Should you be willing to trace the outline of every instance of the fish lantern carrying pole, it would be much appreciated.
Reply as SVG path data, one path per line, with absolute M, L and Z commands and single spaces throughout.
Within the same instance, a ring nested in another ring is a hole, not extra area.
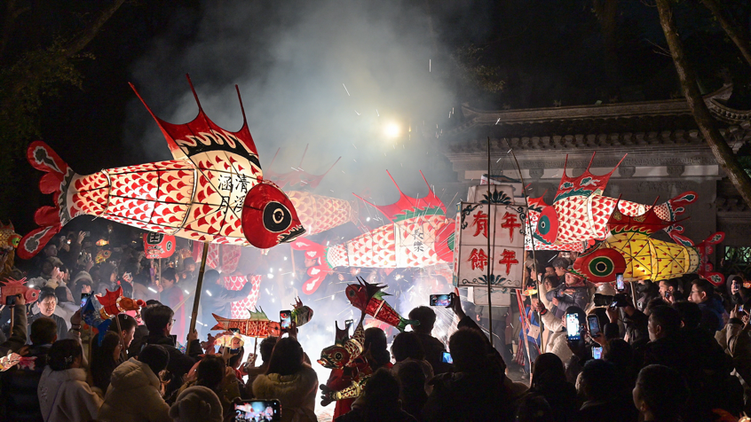
M 199 271 L 197 279 L 196 289 L 191 317 L 189 333 L 192 333 L 195 329 L 199 307 L 199 303 L 201 294 L 202 286 L 209 247 L 209 243 L 205 242 L 203 246 L 202 257 Z M 186 346 L 186 355 L 188 352 L 189 348 Z

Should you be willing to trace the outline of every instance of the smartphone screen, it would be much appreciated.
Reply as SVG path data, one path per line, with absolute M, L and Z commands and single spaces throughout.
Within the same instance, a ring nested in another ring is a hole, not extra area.
M 284 330 L 289 330 L 291 327 L 291 311 L 289 310 L 283 310 L 281 311 L 280 312 L 280 321 L 281 329 Z
M 740 312 L 744 312 L 744 305 L 739 305 L 738 310 Z
M 90 300 L 91 293 L 81 293 L 81 299 L 80 306 L 81 308 L 85 307 L 88 302 L 89 298 Z
M 621 291 L 625 290 L 625 284 L 624 280 L 623 273 L 619 273 L 617 274 L 616 275 L 616 290 Z
M 580 327 L 580 323 L 578 317 L 578 315 L 574 313 L 569 313 L 571 314 L 566 314 L 566 322 L 567 336 L 568 340 L 581 340 Z
M 447 307 L 452 305 L 452 300 L 450 294 L 434 294 L 430 296 L 430 306 L 440 306 Z
M 588 326 L 590 335 L 593 337 L 597 337 L 600 333 L 601 331 L 599 321 L 597 315 L 589 315 L 587 318 L 588 322 Z
M 451 355 L 449 352 L 445 352 L 445 350 L 442 355 L 442 362 L 446 363 L 453 364 L 453 360 Z
M 602 354 L 603 348 L 600 346 L 593 346 L 592 349 L 592 355 L 593 359 L 600 359 L 602 358 Z
M 13 295 L 11 296 L 7 296 L 6 299 L 6 306 L 15 306 L 17 298 L 17 296 Z
M 261 421 L 281 421 L 281 406 L 279 400 L 247 400 L 234 404 L 235 414 L 234 421 L 239 422 L 247 422 L 252 421 L 256 422 Z

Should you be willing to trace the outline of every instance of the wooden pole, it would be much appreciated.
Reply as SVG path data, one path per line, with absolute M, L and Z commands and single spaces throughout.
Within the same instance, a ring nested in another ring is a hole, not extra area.
M 489 326 L 491 347 L 494 347 L 492 308 L 492 294 L 491 271 L 491 264 L 494 259 L 491 249 L 491 235 L 490 228 L 494 227 L 491 223 L 491 215 L 494 215 L 491 200 L 492 197 L 491 192 L 491 186 L 490 182 L 491 174 L 490 143 L 490 136 L 487 139 L 487 153 L 488 165 L 487 169 L 488 173 L 487 175 L 488 195 L 488 214 L 487 235 L 488 256 L 487 271 L 486 275 L 488 286 L 488 322 Z
M 202 286 L 206 264 L 208 251 L 209 247 L 209 242 L 205 242 L 203 246 L 202 257 L 201 263 L 197 280 L 194 300 L 191 319 L 190 324 L 190 328 L 188 334 L 192 333 L 195 329 Z M 189 349 L 188 345 L 186 345 L 186 355 Z

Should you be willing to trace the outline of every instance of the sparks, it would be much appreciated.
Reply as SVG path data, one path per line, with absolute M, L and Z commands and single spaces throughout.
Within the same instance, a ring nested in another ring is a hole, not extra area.
M 344 83 L 342 84 L 348 96 L 351 96 L 348 90 L 347 89 L 345 84 Z

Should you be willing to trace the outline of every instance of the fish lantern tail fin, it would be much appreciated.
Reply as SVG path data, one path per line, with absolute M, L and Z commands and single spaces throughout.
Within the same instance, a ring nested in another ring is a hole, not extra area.
M 408 319 L 401 318 L 399 323 L 396 327 L 400 332 L 404 332 L 405 328 L 409 325 L 417 326 L 420 325 L 420 321 L 416 320 L 406 320 Z
M 666 227 L 665 230 L 672 239 L 678 243 L 685 245 L 690 245 L 692 241 L 683 235 L 685 228 L 681 225 L 681 221 L 676 221 L 677 217 L 686 212 L 686 206 L 695 202 L 698 198 L 698 194 L 692 190 L 681 193 L 662 204 L 656 207 L 656 211 L 661 218 L 667 221 L 675 221 L 673 225 Z
M 76 214 L 69 211 L 65 205 L 62 209 L 59 204 L 67 204 L 67 195 L 70 182 L 75 174 L 69 166 L 58 155 L 55 151 L 42 141 L 35 141 L 30 144 L 27 153 L 27 158 L 31 165 L 38 170 L 45 172 L 39 183 L 40 191 L 45 194 L 53 194 L 55 206 L 42 206 L 35 212 L 34 220 L 40 227 L 25 235 L 21 240 L 17 249 L 18 256 L 23 259 L 30 259 L 40 251 L 61 229 Z
M 292 242 L 291 247 L 296 250 L 304 251 L 306 260 L 313 260 L 318 264 L 308 268 L 307 273 L 310 278 L 304 282 L 302 289 L 305 294 L 311 294 L 315 292 L 327 275 L 332 273 L 332 269 L 326 258 L 326 248 L 322 245 L 318 244 L 307 239 L 300 239 Z
M 714 271 L 713 264 L 709 261 L 709 257 L 714 253 L 714 245 L 721 243 L 724 240 L 725 234 L 724 232 L 716 232 L 695 247 L 700 256 L 700 263 L 697 272 L 700 276 L 704 277 L 714 285 L 718 286 L 722 285 L 725 281 L 724 275 Z

